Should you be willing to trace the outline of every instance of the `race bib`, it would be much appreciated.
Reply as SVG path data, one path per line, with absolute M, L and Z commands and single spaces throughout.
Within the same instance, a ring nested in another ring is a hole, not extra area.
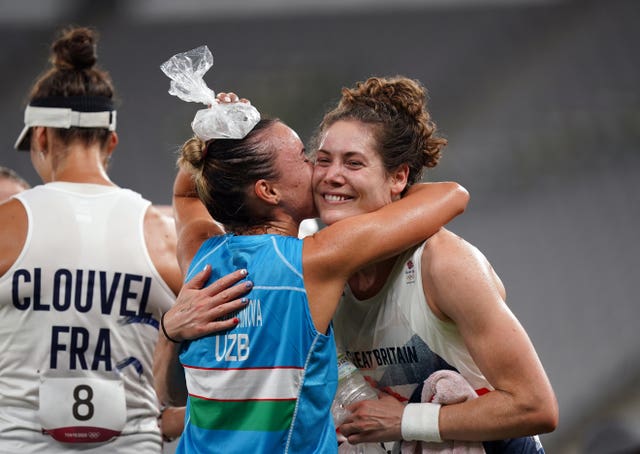
M 107 441 L 120 434 L 126 423 L 126 405 L 124 387 L 122 380 L 112 380 L 93 378 L 48 378 L 44 377 L 40 386 L 40 403 L 38 415 L 44 432 L 52 436 L 55 440 L 65 443 L 95 443 Z

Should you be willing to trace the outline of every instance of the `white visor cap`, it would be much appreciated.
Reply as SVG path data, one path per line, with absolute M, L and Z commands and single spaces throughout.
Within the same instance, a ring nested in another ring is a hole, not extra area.
M 18 150 L 30 150 L 29 136 L 30 128 L 34 126 L 40 126 L 69 129 L 71 127 L 94 128 L 105 128 L 111 131 L 115 131 L 116 127 L 116 111 L 114 110 L 95 112 L 83 112 L 72 110 L 71 108 L 53 107 L 39 107 L 28 105 L 25 110 L 24 117 L 24 121 L 25 125 L 13 147 Z

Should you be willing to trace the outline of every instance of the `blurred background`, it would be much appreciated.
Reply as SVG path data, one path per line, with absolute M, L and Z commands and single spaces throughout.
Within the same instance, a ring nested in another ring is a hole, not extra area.
M 92 26 L 100 32 L 99 63 L 111 73 L 118 93 L 118 133 L 121 141 L 112 159 L 110 176 L 119 185 L 137 190 L 156 203 L 169 205 L 177 149 L 191 134 L 189 125 L 198 106 L 168 95 L 169 81 L 158 66 L 173 55 L 207 43 L 216 61 L 204 79 L 214 91 L 234 91 L 249 99 L 264 114 L 279 117 L 308 139 L 324 113 L 339 97 L 340 89 L 371 76 L 405 75 L 419 80 L 429 89 L 431 113 L 449 142 L 440 165 L 426 177 L 431 180 L 456 180 L 472 193 L 470 207 L 449 227 L 482 250 L 506 284 L 509 305 L 530 335 L 558 396 L 561 420 L 556 432 L 541 437 L 548 453 L 640 453 L 640 304 L 637 285 L 639 281 L 640 169 L 640 2 L 633 0 L 583 1 L 501 0 L 151 0 L 90 2 L 79 0 L 0 0 L 0 142 L 0 165 L 11 167 L 33 184 L 39 182 L 27 154 L 13 151 L 13 144 L 22 127 L 23 111 L 32 82 L 46 67 L 50 43 L 60 27 L 71 24 Z

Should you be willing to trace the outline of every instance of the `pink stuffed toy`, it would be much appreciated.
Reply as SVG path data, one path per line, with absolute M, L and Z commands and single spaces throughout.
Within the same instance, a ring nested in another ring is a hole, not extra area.
M 459 403 L 479 397 L 475 391 L 462 375 L 454 371 L 446 370 L 439 370 L 430 375 L 425 381 L 421 396 L 422 402 L 431 402 L 443 405 Z M 484 454 L 485 451 L 481 442 L 452 441 L 448 440 L 440 443 L 417 441 L 402 441 L 401 448 L 401 454 Z

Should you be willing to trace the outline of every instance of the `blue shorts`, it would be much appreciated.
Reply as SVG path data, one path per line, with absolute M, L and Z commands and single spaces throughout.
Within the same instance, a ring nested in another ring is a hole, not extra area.
M 502 440 L 483 442 L 483 446 L 485 450 L 486 454 L 543 454 L 545 453 L 544 449 L 538 440 L 533 437 L 523 437 L 519 438 L 507 439 Z

